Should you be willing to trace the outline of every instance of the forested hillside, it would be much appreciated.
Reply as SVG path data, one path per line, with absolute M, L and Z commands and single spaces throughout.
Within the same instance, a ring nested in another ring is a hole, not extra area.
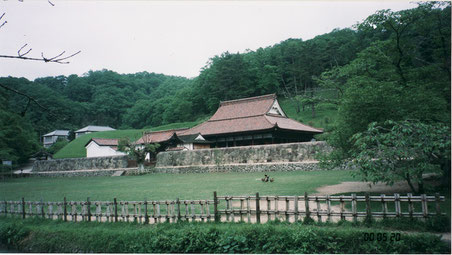
M 208 116 L 216 110 L 220 101 L 273 93 L 285 98 L 285 105 L 291 105 L 290 115 L 308 124 L 319 124 L 328 131 L 326 136 L 337 146 L 346 146 L 351 135 L 364 130 L 371 121 L 398 120 L 412 118 L 427 122 L 437 122 L 450 123 L 450 3 L 428 3 L 420 4 L 417 8 L 394 13 L 389 10 L 379 11 L 354 27 L 334 30 L 306 41 L 292 38 L 272 46 L 242 53 L 225 53 L 212 57 L 202 69 L 200 75 L 193 79 L 144 72 L 133 74 L 119 74 L 108 70 L 90 71 L 80 77 L 76 75 L 40 78 L 33 81 L 15 77 L 0 78 L 0 150 L 0 158 L 23 160 L 38 149 L 39 136 L 56 129 L 77 129 L 89 124 L 104 125 L 122 129 L 139 129 L 177 122 L 194 121 Z M 17 93 L 4 88 L 10 88 L 33 97 L 39 104 Z M 320 122 L 318 109 L 325 110 L 320 115 Z M 330 115 L 324 116 L 326 110 Z

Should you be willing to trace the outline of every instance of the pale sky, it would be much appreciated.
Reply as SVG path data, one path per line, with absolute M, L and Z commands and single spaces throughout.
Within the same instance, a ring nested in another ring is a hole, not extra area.
M 16 0 L 2 1 L 0 3 L 0 15 L 6 13 L 0 23 L 7 22 L 0 30 L 0 55 L 17 55 L 17 51 L 26 43 L 33 50 L 26 56 L 33 57 L 40 57 L 42 51 L 45 57 L 55 56 L 63 51 L 71 54 L 81 50 L 80 54 L 70 59 L 71 64 L 61 64 L 0 58 L 0 77 L 10 76 L 27 78 L 31 80 L 40 77 L 76 74 L 80 76 L 90 70 L 108 69 L 121 73 L 151 72 L 188 77 L 196 77 L 209 58 L 227 51 L 232 53 L 243 52 L 273 45 L 289 38 L 300 38 L 307 40 L 338 28 L 350 27 L 378 10 L 389 9 L 395 11 L 417 7 L 414 2 L 404 1 L 253 1 L 246 2 L 240 1 L 108 1 L 84 0 L 74 1 L 50 0 L 55 6 L 50 5 L 46 0 L 24 0 L 20 2 Z

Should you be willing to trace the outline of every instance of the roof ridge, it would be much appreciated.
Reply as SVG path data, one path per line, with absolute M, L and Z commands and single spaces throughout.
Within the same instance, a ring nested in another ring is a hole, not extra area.
M 210 119 L 206 122 L 212 122 L 221 121 L 228 120 L 239 119 L 248 118 L 252 117 L 265 116 L 265 114 L 258 114 L 256 115 L 245 116 L 239 117 L 228 118 L 220 119 L 216 119 L 212 120 Z
M 173 131 L 173 132 L 177 131 L 186 130 L 190 128 L 179 128 L 177 129 L 170 129 L 166 130 L 152 131 L 147 131 L 147 132 L 145 131 L 146 134 L 158 133 L 167 132 Z
M 255 101 L 270 98 L 276 98 L 276 93 L 271 93 L 273 94 L 270 94 L 259 96 L 244 98 L 231 100 L 225 101 L 220 101 L 220 106 L 223 105 L 233 104 L 236 103 L 250 101 Z

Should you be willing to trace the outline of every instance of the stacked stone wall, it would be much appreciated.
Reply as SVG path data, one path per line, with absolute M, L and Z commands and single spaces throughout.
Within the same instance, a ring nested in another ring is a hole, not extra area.
M 303 143 L 296 143 L 265 145 L 223 148 L 206 149 L 187 151 L 177 151 L 163 152 L 158 154 L 155 172 L 176 173 L 226 172 L 254 172 L 277 171 L 311 171 L 320 169 L 315 158 L 316 154 L 331 151 L 331 147 L 324 142 L 305 142 Z
M 127 156 L 115 156 L 111 157 L 104 157 L 82 158 L 71 158 L 63 159 L 45 160 L 35 161 L 33 167 L 32 172 L 43 172 L 62 171 L 85 170 L 93 170 L 110 169 L 127 168 Z

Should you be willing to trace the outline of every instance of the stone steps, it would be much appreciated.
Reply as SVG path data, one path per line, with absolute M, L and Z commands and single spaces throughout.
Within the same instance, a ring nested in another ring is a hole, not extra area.
M 125 171 L 115 171 L 113 175 L 111 176 L 113 177 L 118 176 L 122 176 L 123 175 Z

